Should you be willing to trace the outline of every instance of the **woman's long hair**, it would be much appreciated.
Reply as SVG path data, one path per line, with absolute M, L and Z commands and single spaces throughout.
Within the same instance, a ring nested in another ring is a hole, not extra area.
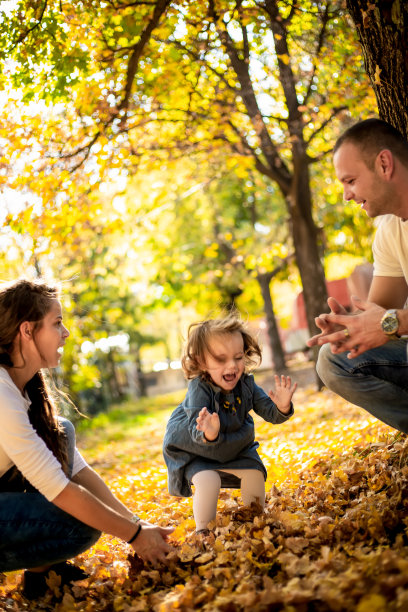
M 16 343 L 21 325 L 25 320 L 34 323 L 33 330 L 33 338 L 35 343 L 36 332 L 41 328 L 44 318 L 51 308 L 52 300 L 58 298 L 59 294 L 58 287 L 41 280 L 32 281 L 24 279 L 19 280 L 5 285 L 0 288 L 0 366 L 8 369 L 14 366 L 11 356 L 12 350 L 16 348 Z M 43 373 L 39 370 L 26 385 L 25 389 L 31 402 L 28 413 L 29 419 L 34 429 L 61 464 L 65 473 L 67 473 L 67 446 L 64 431 L 58 420 L 58 412 Z

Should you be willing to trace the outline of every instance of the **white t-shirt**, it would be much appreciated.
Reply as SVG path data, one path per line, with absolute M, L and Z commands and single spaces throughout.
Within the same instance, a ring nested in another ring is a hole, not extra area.
M 28 410 L 31 403 L 29 399 L 24 397 L 12 380 L 6 369 L 0 366 L 0 477 L 4 474 L 14 465 L 18 468 L 25 478 L 41 493 L 51 502 L 68 484 L 69 480 L 63 471 L 61 465 L 54 455 L 39 436 L 29 421 Z M 72 475 L 78 474 L 87 464 L 76 448 Z
M 374 276 L 404 277 L 408 285 L 408 221 L 403 221 L 400 217 L 393 215 L 385 215 L 379 218 L 379 222 L 373 245 L 374 265 Z

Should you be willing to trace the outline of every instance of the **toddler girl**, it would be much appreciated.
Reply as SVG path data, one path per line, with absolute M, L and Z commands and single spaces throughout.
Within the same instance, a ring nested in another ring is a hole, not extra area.
M 275 391 L 270 391 L 268 396 L 254 381 L 247 371 L 261 362 L 261 350 L 256 340 L 246 327 L 237 313 L 232 313 L 224 318 L 207 320 L 190 326 L 182 360 L 183 371 L 189 381 L 188 390 L 185 398 L 172 414 L 167 425 L 163 447 L 164 458 L 168 469 L 169 494 L 187 497 L 192 495 L 191 485 L 194 485 L 193 510 L 197 532 L 206 532 L 209 523 L 215 519 L 220 487 L 240 488 L 243 502 L 246 506 L 255 501 L 264 508 L 266 470 L 256 450 L 259 445 L 255 440 L 254 420 L 249 413 L 252 409 L 265 420 L 272 423 L 283 423 L 293 414 L 292 397 L 297 385 L 292 383 L 289 376 L 275 376 Z

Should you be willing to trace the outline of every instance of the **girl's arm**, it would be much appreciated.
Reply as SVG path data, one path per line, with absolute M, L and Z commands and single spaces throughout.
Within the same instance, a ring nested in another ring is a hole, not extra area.
M 100 478 L 89 468 L 85 468 L 74 477 L 77 482 L 71 481 L 53 501 L 55 505 L 84 523 L 100 531 L 108 533 L 127 542 L 135 533 L 137 526 L 131 519 L 132 514 L 110 491 Z M 134 550 L 143 560 L 154 563 L 158 561 L 166 562 L 165 554 L 171 550 L 166 541 L 168 535 L 174 530 L 170 527 L 164 528 L 143 522 L 141 531 L 135 540 L 131 545 Z M 91 486 L 89 490 L 85 485 Z
M 189 448 L 183 446 L 183 449 L 205 458 L 215 459 L 219 461 L 228 461 L 236 458 L 237 454 L 253 442 L 255 437 L 253 420 L 251 416 L 247 415 L 240 428 L 234 431 L 219 431 L 218 436 L 213 439 L 206 439 L 202 431 L 197 426 L 197 420 L 204 407 L 209 412 L 214 411 L 214 394 L 207 383 L 196 379 L 190 383 L 189 390 L 183 403 L 183 407 L 188 423 L 188 429 L 187 433 L 190 440 L 186 439 L 186 444 Z
M 292 403 L 290 397 L 288 400 L 288 407 L 285 406 L 285 411 L 281 412 L 276 404 L 266 392 L 260 387 L 253 382 L 253 410 L 266 421 L 275 424 L 279 424 L 284 422 L 293 415 L 294 412 Z M 295 385 L 290 395 L 292 396 L 296 387 Z
M 228 461 L 234 459 L 237 454 L 253 443 L 255 438 L 253 418 L 248 414 L 238 431 L 220 433 L 215 441 L 205 441 L 202 431 L 197 430 L 196 419 L 200 411 L 206 404 L 196 407 L 180 404 L 172 414 L 168 422 L 162 448 L 166 457 L 170 453 L 183 451 L 192 455 L 220 461 Z

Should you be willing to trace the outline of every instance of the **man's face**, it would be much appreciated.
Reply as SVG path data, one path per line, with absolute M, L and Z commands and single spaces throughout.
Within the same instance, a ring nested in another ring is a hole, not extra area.
M 372 171 L 363 160 L 361 153 L 355 145 L 346 142 L 335 152 L 333 160 L 334 166 L 337 177 L 342 184 L 344 189 L 344 197 L 347 201 L 353 200 L 363 208 L 369 217 L 392 213 L 392 209 L 395 204 L 392 187 L 389 182 L 382 177 L 379 171 L 379 165 L 377 162 Z

